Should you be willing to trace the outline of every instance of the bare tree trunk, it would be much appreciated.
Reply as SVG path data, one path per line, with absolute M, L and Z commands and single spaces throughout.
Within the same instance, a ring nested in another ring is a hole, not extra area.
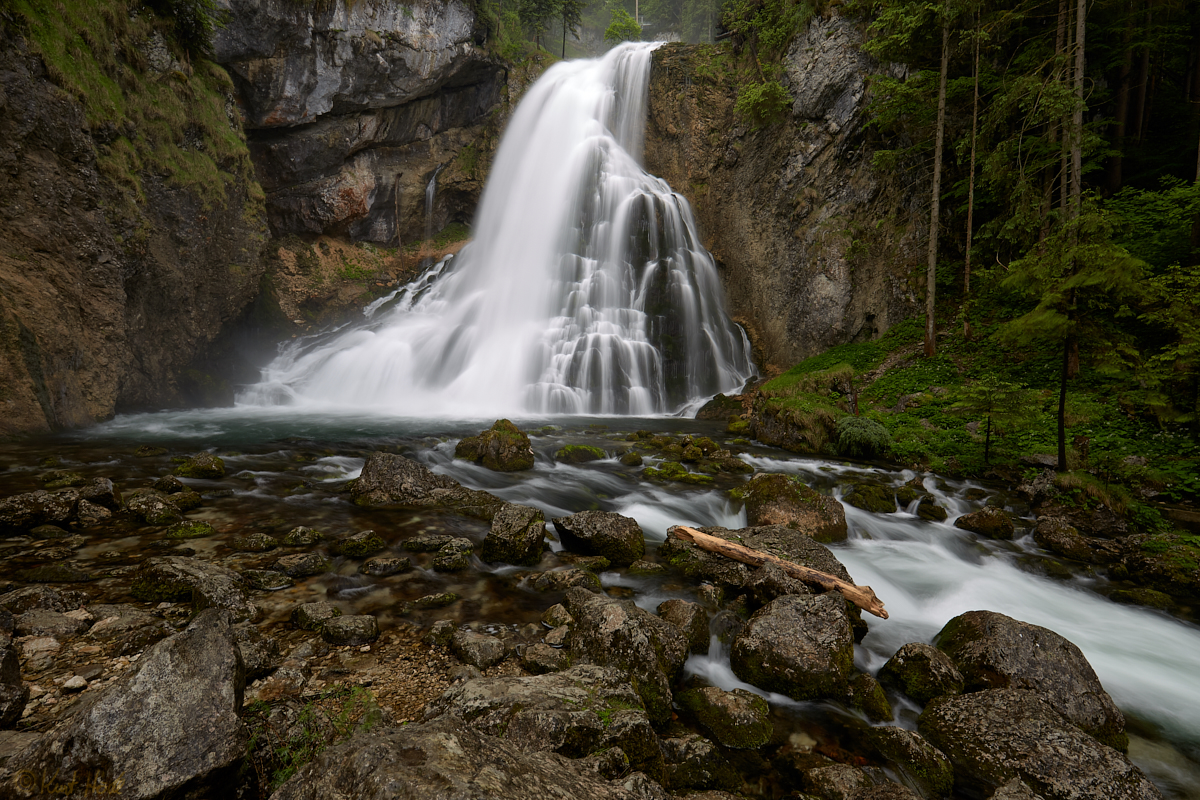
M 1107 189 L 1110 194 L 1119 191 L 1123 183 L 1123 149 L 1127 128 L 1127 119 L 1129 114 L 1130 84 L 1132 73 L 1132 50 L 1128 45 L 1132 38 L 1133 19 L 1131 15 L 1126 21 L 1125 29 L 1122 35 L 1123 60 L 1120 69 L 1116 96 L 1115 127 L 1112 144 L 1118 153 L 1109 160 L 1107 179 Z
M 1146 107 L 1150 78 L 1150 47 L 1148 43 L 1143 49 L 1139 77 L 1138 95 L 1135 122 L 1134 139 L 1140 143 L 1143 137 Z M 1148 1 L 1146 12 L 1146 34 L 1148 37 L 1152 24 L 1152 7 Z
M 940 208 L 940 186 L 942 166 L 942 154 L 944 143 L 950 28 L 948 19 L 944 19 L 943 23 L 937 123 L 935 140 L 934 169 L 932 184 L 928 258 L 927 271 L 926 318 L 924 346 L 925 355 L 930 357 L 936 354 L 936 327 L 934 314 L 936 294 L 936 276 L 938 241 L 938 231 Z
M 974 87 L 970 156 L 970 166 L 966 231 L 964 277 L 963 324 L 963 335 L 965 340 L 970 337 L 969 307 L 971 268 L 971 253 L 973 230 L 973 212 L 976 170 L 978 113 L 979 106 L 980 18 L 981 11 L 977 10 L 975 34 Z
M 1077 0 L 1076 19 L 1074 73 L 1075 106 L 1072 117 L 1071 163 L 1071 212 L 1073 218 L 1078 218 L 1081 209 L 1082 175 L 1082 157 L 1084 94 L 1086 0 Z
M 1069 31 L 1068 26 L 1070 11 L 1067 0 L 1059 0 L 1059 10 L 1056 37 L 1055 82 L 1064 81 L 1066 52 L 1069 45 Z M 1059 193 L 1059 206 L 1064 218 L 1069 216 L 1068 202 L 1069 194 L 1069 143 L 1070 135 L 1065 115 L 1062 122 L 1062 146 L 1060 150 Z

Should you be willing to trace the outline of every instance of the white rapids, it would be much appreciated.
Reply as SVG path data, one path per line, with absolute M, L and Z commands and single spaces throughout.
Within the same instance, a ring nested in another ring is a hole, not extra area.
M 373 410 L 422 417 L 546 414 L 658 415 L 678 413 L 719 392 L 737 391 L 754 372 L 747 338 L 726 316 L 715 262 L 701 244 L 688 203 L 640 165 L 652 44 L 626 44 L 595 60 L 562 62 L 552 67 L 524 96 L 505 133 L 478 210 L 473 241 L 415 290 L 405 289 L 387 303 L 374 303 L 364 324 L 291 344 L 264 370 L 262 380 L 239 396 L 240 405 Z

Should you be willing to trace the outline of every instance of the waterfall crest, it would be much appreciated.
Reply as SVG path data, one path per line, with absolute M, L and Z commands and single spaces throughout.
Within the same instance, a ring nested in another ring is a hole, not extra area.
M 689 205 L 662 180 L 643 171 L 640 162 L 652 44 L 626 44 L 595 60 L 562 62 L 552 67 L 525 95 L 506 130 L 480 204 L 473 239 L 452 262 L 442 263 L 387 301 L 369 306 L 364 324 L 289 345 L 264 371 L 262 380 L 237 398 L 243 404 L 377 409 L 416 416 L 555 414 L 651 415 L 676 413 L 715 393 L 737 391 L 754 371 L 745 334 L 727 318 L 714 261 L 701 245 Z

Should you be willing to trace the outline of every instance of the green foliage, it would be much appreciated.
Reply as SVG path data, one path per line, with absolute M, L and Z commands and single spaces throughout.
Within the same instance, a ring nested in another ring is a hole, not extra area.
M 1033 392 L 1019 385 L 1002 380 L 995 375 L 986 375 L 980 380 L 960 388 L 955 395 L 956 400 L 949 410 L 968 416 L 982 418 L 985 427 L 984 462 L 989 463 L 992 434 L 1027 426 L 1040 410 L 1041 403 L 1036 401 Z
M 727 0 L 722 7 L 721 22 L 738 40 L 746 43 L 755 51 L 767 57 L 783 55 L 795 34 L 801 31 L 815 12 L 815 6 L 807 0 Z
M 792 98 L 785 88 L 777 81 L 772 80 L 744 84 L 739 90 L 735 106 L 737 113 L 749 122 L 755 129 L 781 121 L 792 104 Z
M 642 32 L 641 27 L 633 17 L 622 8 L 617 8 L 612 13 L 612 17 L 604 35 L 604 40 L 615 44 L 625 41 L 636 41 L 640 39 Z
M 562 7 L 562 0 L 518 0 L 518 13 L 522 24 L 540 46 L 542 37 L 548 28 L 551 20 L 560 14 Z
M 186 52 L 193 57 L 210 57 L 212 53 L 212 35 L 218 25 L 220 11 L 214 0 L 150 0 L 147 4 L 158 16 L 169 23 L 173 37 Z
M 269 704 L 260 701 L 247 707 L 244 717 L 251 736 L 248 746 L 248 760 L 258 779 L 259 787 L 265 794 L 273 791 L 324 750 L 360 731 L 368 730 L 380 722 L 382 714 L 370 690 L 359 687 L 335 687 L 324 692 L 314 700 L 297 709 L 285 706 L 276 714 Z
M 860 416 L 847 416 L 838 421 L 838 452 L 843 455 L 856 458 L 873 458 L 886 456 L 892 444 L 892 436 L 883 425 L 869 418 Z
M 453 243 L 470 239 L 471 231 L 468 225 L 457 222 L 449 224 L 436 234 L 433 241 L 435 247 L 440 249 L 444 248 Z

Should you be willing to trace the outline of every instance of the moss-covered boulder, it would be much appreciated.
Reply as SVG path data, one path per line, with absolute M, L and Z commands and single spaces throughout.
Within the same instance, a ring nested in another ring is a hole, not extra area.
M 42 475 L 43 488 L 49 491 L 63 488 L 80 486 L 86 483 L 87 479 L 81 474 L 77 472 L 66 470 L 53 470 Z
M 847 526 L 843 507 L 836 499 L 820 494 L 806 485 L 796 476 L 760 473 L 754 476 L 741 487 L 731 490 L 730 498 L 745 505 L 749 522 L 752 526 L 785 525 L 801 532 L 820 542 L 844 541 L 847 536 Z
M 937 504 L 935 498 L 931 495 L 925 495 L 921 497 L 917 507 L 917 515 L 921 518 L 929 521 L 942 522 L 948 518 L 948 513 L 945 508 Z
M 896 504 L 895 493 L 891 487 L 887 487 L 876 484 L 855 483 L 849 492 L 842 497 L 842 501 L 857 508 L 874 513 L 891 513 L 896 511 Z
M 278 546 L 278 540 L 269 534 L 260 531 L 244 536 L 235 537 L 230 543 L 232 548 L 239 551 L 256 553 L 267 552 L 274 549 Z
M 716 687 L 705 687 L 678 692 L 675 696 L 675 702 L 712 739 L 727 747 L 735 749 L 750 749 L 760 747 L 769 741 L 772 729 L 767 702 L 760 696 L 743 689 L 725 691 Z
M 709 622 L 707 613 L 703 607 L 696 603 L 680 599 L 670 599 L 660 604 L 656 610 L 659 617 L 678 628 L 687 640 L 689 652 L 701 654 L 708 652 L 710 641 Z
M 490 521 L 505 502 L 486 492 L 466 488 L 451 478 L 434 473 L 424 466 L 402 456 L 388 453 L 373 453 L 367 460 L 359 477 L 353 484 L 351 491 L 355 504 L 367 507 L 389 506 L 393 505 L 412 508 L 441 508 Z
M 533 565 L 540 561 L 545 545 L 545 518 L 541 511 L 528 506 L 506 503 L 493 518 L 490 530 L 480 548 L 480 558 L 486 562 L 498 562 L 521 565 Z
M 365 530 L 337 540 L 330 544 L 330 550 L 333 554 L 354 558 L 363 558 L 378 553 L 387 547 L 386 542 L 374 530 Z
M 301 630 L 312 631 L 318 631 L 326 620 L 343 615 L 341 610 L 337 606 L 327 602 L 311 602 L 296 606 L 292 611 L 290 617 L 292 624 Z
M 573 444 L 564 447 L 555 452 L 554 456 L 556 460 L 563 463 L 574 464 L 585 463 L 603 459 L 607 457 L 605 451 L 597 447 L 585 445 Z
M 671 481 L 697 485 L 711 484 L 714 479 L 708 475 L 689 471 L 685 466 L 677 461 L 662 461 L 655 467 L 646 467 L 641 474 L 644 479 L 659 481 Z
M 514 424 L 505 418 L 496 421 L 490 430 L 481 433 L 477 436 L 464 438 L 456 445 L 454 457 L 476 462 L 493 471 L 507 472 L 531 469 L 534 464 L 534 455 L 529 437 Z
M 785 694 L 797 700 L 845 697 L 852 670 L 854 639 L 845 600 L 839 594 L 828 593 L 820 595 L 788 595 L 777 599 L 753 615 L 733 644 L 730 660 L 734 672 L 739 678 L 760 688 Z
M 1159 591 L 1190 601 L 1200 600 L 1200 536 L 1177 533 L 1131 536 L 1126 542 L 1127 553 L 1120 564 L 1120 575 Z
M 935 697 L 958 694 L 963 691 L 964 678 L 948 655 L 929 644 L 916 642 L 903 645 L 881 668 L 878 676 L 879 682 L 896 689 L 920 704 L 926 704 Z
M 149 525 L 169 525 L 182 521 L 182 515 L 180 509 L 172 501 L 169 496 L 152 489 L 142 489 L 127 493 L 125 497 L 126 511 L 139 520 Z
M 318 530 L 305 526 L 297 526 L 288 531 L 281 541 L 282 545 L 291 547 L 310 546 L 317 544 L 325 538 L 324 534 Z
M 215 479 L 224 477 L 226 470 L 223 460 L 214 454 L 210 453 L 199 453 L 186 459 L 176 467 L 175 474 L 179 476 L 202 479 Z
M 634 467 L 642 466 L 644 462 L 644 457 L 632 449 L 622 454 L 619 460 L 622 465 Z
M 635 520 L 613 512 L 588 510 L 554 520 L 554 526 L 566 548 L 574 552 L 605 557 L 614 565 L 626 566 L 645 556 L 645 540 L 643 532 Z
M 242 576 L 252 588 L 262 591 L 274 591 L 295 586 L 295 580 L 280 572 L 272 570 L 246 569 L 241 572 Z
M 695 418 L 699 420 L 707 420 L 728 421 L 730 417 L 742 414 L 744 410 L 741 396 L 728 396 L 719 393 L 698 410 Z
M 217 531 L 210 523 L 196 520 L 185 520 L 171 525 L 162 533 L 165 539 L 188 539 L 205 537 L 214 535 Z
M 373 577 L 385 577 L 411 570 L 412 566 L 409 558 L 378 557 L 367 560 L 359 568 L 359 573 Z
M 1056 711 L 1103 743 L 1124 750 L 1127 745 L 1124 718 L 1100 683 L 1094 671 L 1077 646 L 1053 631 L 989 611 L 972 611 L 958 616 L 948 622 L 935 639 L 936 646 L 950 657 L 964 677 L 964 692 L 992 689 L 1017 689 L 1038 692 Z
M 883 688 L 875 678 L 865 673 L 858 673 L 849 683 L 846 701 L 847 705 L 862 712 L 873 722 L 887 722 L 894 720 L 894 714 L 890 703 Z
M 317 553 L 300 553 L 279 557 L 270 568 L 294 578 L 298 578 L 321 574 L 330 570 L 332 566 L 328 560 Z
M 444 572 L 461 572 L 470 568 L 470 557 L 473 550 L 473 543 L 468 539 L 459 537 L 452 539 L 443 545 L 435 554 L 431 562 L 431 566 L 435 571 Z
M 897 727 L 884 726 L 872 728 L 870 732 L 870 740 L 883 757 L 894 764 L 899 771 L 906 775 L 921 789 L 926 797 L 949 797 L 953 788 L 953 766 L 947 756 L 916 732 Z
M 992 506 L 988 506 L 977 511 L 965 514 L 956 519 L 954 526 L 992 539 L 1011 540 L 1015 532 L 1015 528 L 1011 518 L 1003 509 Z

